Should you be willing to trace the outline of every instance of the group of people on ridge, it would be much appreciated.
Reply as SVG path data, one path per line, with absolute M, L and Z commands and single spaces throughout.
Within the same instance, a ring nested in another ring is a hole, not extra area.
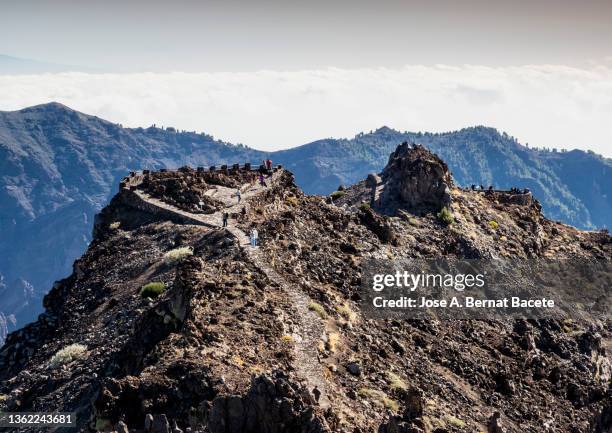
M 262 187 L 267 187 L 264 176 L 266 173 L 269 178 L 271 176 L 273 171 L 272 161 L 271 159 L 263 160 L 259 170 L 259 182 Z M 257 246 L 258 240 L 258 232 L 256 228 L 252 228 L 250 232 L 249 237 L 250 245 L 253 247 Z M 227 229 L 230 214 L 225 210 L 222 215 L 222 227 Z M 237 203 L 240 203 L 242 198 L 242 193 L 239 187 L 238 189 L 237 187 L 235 195 L 237 199 Z M 241 212 L 243 218 L 246 214 L 246 209 L 243 205 Z
M 514 187 L 513 187 L 508 191 L 512 194 L 526 194 L 530 192 L 530 190 L 526 188 L 522 189 L 522 190 L 518 188 Z M 472 192 L 477 190 L 477 186 L 475 184 L 471 184 L 471 188 Z M 481 184 L 479 187 L 480 192 L 481 191 L 485 191 L 485 187 Z M 490 185 L 487 190 L 487 191 L 491 192 L 494 190 L 492 185 Z

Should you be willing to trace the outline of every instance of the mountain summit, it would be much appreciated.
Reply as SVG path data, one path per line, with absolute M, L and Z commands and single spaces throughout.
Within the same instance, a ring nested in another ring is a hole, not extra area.
M 328 198 L 306 195 L 295 185 L 292 174 L 279 166 L 268 175 L 247 165 L 135 172 L 121 180 L 119 192 L 95 219 L 94 237 L 85 254 L 75 262 L 71 276 L 56 283 L 44 301 L 46 310 L 36 322 L 10 334 L 0 353 L 0 411 L 76 411 L 78 431 L 261 433 L 372 431 L 391 432 L 539 431 L 544 424 L 557 431 L 606 432 L 610 427 L 610 364 L 605 348 L 611 337 L 609 329 L 595 322 L 588 327 L 574 321 L 537 320 L 516 322 L 367 319 L 359 305 L 363 262 L 376 258 L 482 258 L 487 257 L 612 259 L 612 238 L 604 232 L 585 232 L 544 218 L 536 200 L 516 200 L 514 191 L 475 191 L 454 186 L 440 159 L 424 149 L 404 143 L 392 156 L 380 182 L 400 186 L 392 196 L 405 204 L 392 215 L 373 210 L 368 178 Z M 433 212 L 407 212 L 416 205 L 414 192 L 428 205 L 440 188 L 403 191 L 400 173 L 428 176 L 422 186 L 444 182 L 452 200 L 442 204 L 454 218 L 452 224 Z

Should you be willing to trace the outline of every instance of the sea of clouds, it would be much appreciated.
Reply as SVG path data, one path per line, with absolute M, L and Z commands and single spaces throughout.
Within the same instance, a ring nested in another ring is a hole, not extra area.
M 400 130 L 419 131 L 447 131 L 475 125 L 493 126 L 535 146 L 591 149 L 612 158 L 612 67 L 594 66 L 588 69 L 549 65 L 511 67 L 455 66 L 433 66 L 408 66 L 397 69 L 380 68 L 347 70 L 334 68 L 302 71 L 269 71 L 234 73 L 144 73 L 110 74 L 70 73 L 30 75 L 0 75 L 0 110 L 13 110 L 50 101 L 57 101 L 83 112 L 129 126 L 172 126 L 179 129 L 204 131 L 224 140 L 263 149 L 276 149 L 290 147 L 327 137 L 348 137 L 386 125 Z

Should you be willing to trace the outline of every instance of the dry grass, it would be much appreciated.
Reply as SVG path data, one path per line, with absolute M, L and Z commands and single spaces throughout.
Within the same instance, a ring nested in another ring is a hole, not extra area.
M 254 375 L 259 375 L 265 372 L 265 370 L 262 366 L 258 365 L 253 365 L 249 367 L 249 369 L 250 373 Z
M 52 368 L 56 368 L 71 362 L 75 360 L 85 358 L 87 351 L 87 347 L 83 345 L 79 344 L 74 344 L 67 346 L 60 350 L 54 355 L 52 357 L 48 365 Z
M 281 341 L 284 343 L 293 343 L 294 339 L 291 335 L 284 335 L 282 336 L 281 337 Z
M 163 259 L 165 264 L 169 265 L 174 264 L 188 257 L 193 255 L 193 250 L 189 247 L 180 247 L 169 251 L 165 253 Z
M 116 230 L 120 228 L 121 223 L 119 221 L 115 221 L 110 224 L 109 227 L 112 230 Z
M 445 421 L 452 426 L 461 429 L 465 428 L 466 424 L 464 421 L 456 417 L 451 415 L 448 415 L 444 417 Z
M 387 375 L 387 381 L 389 385 L 392 390 L 406 390 L 408 387 L 406 383 L 396 374 L 392 372 L 388 372 Z
M 327 313 L 322 305 L 319 304 L 314 302 L 312 302 L 308 305 L 309 310 L 313 311 L 322 319 L 326 319 L 327 317 Z
M 297 207 L 299 205 L 299 201 L 297 197 L 293 196 L 290 196 L 285 199 L 285 203 L 293 207 Z
M 358 395 L 363 398 L 373 401 L 375 403 L 395 412 L 399 411 L 399 403 L 387 396 L 384 392 L 377 390 L 369 388 L 362 388 L 358 390 Z
M 349 305 L 345 303 L 345 304 L 336 307 L 337 312 L 345 319 L 349 322 L 353 322 L 356 318 L 357 314 L 351 309 Z
M 333 353 L 336 352 L 337 346 L 340 339 L 340 335 L 337 333 L 329 333 L 328 338 L 326 342 L 326 349 Z
M 242 367 L 245 365 L 245 361 L 239 356 L 238 355 L 234 355 L 231 359 L 232 362 L 235 366 Z

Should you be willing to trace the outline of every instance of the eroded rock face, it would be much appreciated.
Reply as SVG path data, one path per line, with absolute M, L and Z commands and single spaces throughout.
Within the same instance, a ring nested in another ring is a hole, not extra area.
M 436 155 L 421 146 L 404 142 L 391 154 L 389 161 L 382 173 L 382 180 L 385 186 L 378 203 L 374 203 L 377 207 L 388 210 L 405 209 L 415 212 L 430 211 L 436 211 L 451 203 L 450 189 L 453 185 L 453 181 L 447 165 Z
M 322 433 L 330 431 L 323 419 L 316 416 L 313 408 L 302 399 L 303 391 L 300 387 L 293 383 L 281 372 L 274 372 L 271 376 L 263 375 L 253 379 L 250 389 L 245 396 L 228 395 L 215 397 L 209 414 L 208 427 L 211 433 L 275 433 L 300 431 L 307 433 Z

